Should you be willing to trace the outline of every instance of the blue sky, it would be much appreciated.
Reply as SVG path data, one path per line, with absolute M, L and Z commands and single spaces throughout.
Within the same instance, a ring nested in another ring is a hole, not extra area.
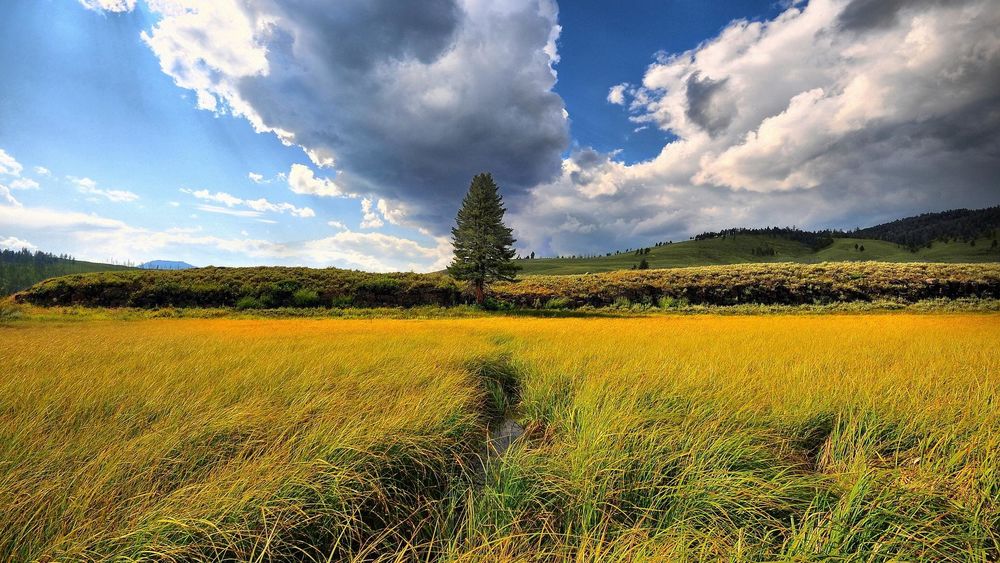
M 345 0 L 334 9 L 322 2 L 262 1 L 252 8 L 226 0 L 208 5 L 190 0 L 7 0 L 0 13 L 0 240 L 4 246 L 26 246 L 98 261 L 184 260 L 197 265 L 296 264 L 382 270 L 437 270 L 448 260 L 451 218 L 472 173 L 492 170 L 504 189 L 521 250 L 545 254 L 604 251 L 738 225 L 858 226 L 922 211 L 998 204 L 995 112 L 998 68 L 996 17 L 986 0 L 955 3 L 878 3 L 868 0 L 695 2 L 679 1 L 594 2 L 435 0 L 410 5 L 386 0 Z

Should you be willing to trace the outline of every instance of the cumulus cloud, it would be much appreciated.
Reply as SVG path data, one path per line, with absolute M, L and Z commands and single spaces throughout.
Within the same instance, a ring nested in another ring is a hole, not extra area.
M 626 100 L 625 96 L 627 84 L 619 84 L 610 88 L 607 98 L 608 102 L 615 105 L 624 105 Z
M 193 190 L 182 187 L 181 192 L 191 195 L 197 199 L 221 204 L 226 207 L 221 207 L 207 204 L 199 205 L 198 210 L 241 217 L 261 217 L 265 212 L 280 213 L 288 213 L 294 216 L 302 218 L 314 217 L 315 213 L 311 208 L 307 207 L 300 208 L 285 202 L 275 203 L 263 198 L 250 200 L 240 198 L 224 192 L 217 192 L 213 193 L 208 190 Z M 231 209 L 237 206 L 247 207 L 247 210 Z
M 98 188 L 96 181 L 86 177 L 82 177 L 68 176 L 67 179 L 76 186 L 78 191 L 83 194 L 97 197 L 101 197 L 113 202 L 130 202 L 138 200 L 139 196 L 133 192 L 125 190 L 107 189 Z
M 335 183 L 331 179 L 317 177 L 311 168 L 301 164 L 296 163 L 291 166 L 290 171 L 287 176 L 287 181 L 291 191 L 298 194 L 334 197 L 343 196 L 354 197 L 354 194 L 345 194 L 343 190 Z
M 5 248 L 15 250 L 27 249 L 32 250 L 37 250 L 38 247 L 25 240 L 13 236 L 7 237 L 0 236 L 0 248 Z
M 383 226 L 384 222 L 378 215 L 375 210 L 372 200 L 369 198 L 365 198 L 361 200 L 362 214 L 362 220 L 360 226 L 362 228 L 378 228 Z
M 804 5 L 797 2 L 771 21 L 736 21 L 690 52 L 658 55 L 637 86 L 611 89 L 609 102 L 620 101 L 638 126 L 654 126 L 676 137 L 655 158 L 629 166 L 588 149 L 577 150 L 563 164 L 560 179 L 540 185 L 516 216 L 517 233 L 525 247 L 552 253 L 588 252 L 682 238 L 698 232 L 733 226 L 787 225 L 848 228 L 930 210 L 996 205 L 1000 194 L 1000 42 L 1000 12 L 990 0 L 932 1 L 814 0 Z
M 253 172 L 249 172 L 248 177 L 251 181 L 258 184 L 264 182 L 264 176 L 261 174 Z
M 438 232 L 446 231 L 472 175 L 490 169 L 512 199 L 520 197 L 535 185 L 558 176 L 562 152 L 568 143 L 568 124 L 561 98 L 554 92 L 558 29 L 555 0 L 506 0 L 497 3 L 474 0 L 433 0 L 405 4 L 394 0 L 345 0 L 335 4 L 287 0 L 236 1 L 146 0 L 161 19 L 142 37 L 178 86 L 195 91 L 198 108 L 245 117 L 258 131 L 275 133 L 283 142 L 301 146 L 316 166 L 336 168 L 336 183 L 315 178 L 307 167 L 299 169 L 292 188 L 322 195 L 365 194 L 409 205 L 409 220 Z
M 35 174 L 42 177 L 46 177 L 51 176 L 51 171 L 46 168 L 42 166 L 35 166 L 34 169 Z

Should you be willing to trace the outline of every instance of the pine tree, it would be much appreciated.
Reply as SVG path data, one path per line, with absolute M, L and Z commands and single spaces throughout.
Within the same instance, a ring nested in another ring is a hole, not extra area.
M 496 281 L 512 281 L 519 267 L 510 260 L 515 254 L 512 230 L 504 225 L 503 218 L 506 210 L 498 187 L 489 173 L 482 173 L 474 177 L 456 218 L 456 227 L 452 229 L 454 253 L 454 259 L 448 267 L 448 273 L 456 279 L 470 282 L 475 292 L 477 304 L 484 304 L 486 284 Z

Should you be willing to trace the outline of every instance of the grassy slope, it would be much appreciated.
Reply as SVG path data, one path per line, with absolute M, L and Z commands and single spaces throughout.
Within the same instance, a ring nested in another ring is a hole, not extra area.
M 931 249 L 925 248 L 913 253 L 888 242 L 865 239 L 836 239 L 831 246 L 816 252 L 797 242 L 758 235 L 742 235 L 732 238 L 681 242 L 654 248 L 645 257 L 653 268 L 670 268 L 709 265 L 768 262 L 793 262 L 814 263 L 828 261 L 944 262 L 987 262 L 1000 261 L 1000 251 L 990 248 L 991 240 L 980 239 L 975 247 L 962 243 L 935 243 Z M 643 258 L 629 253 L 617 256 L 574 259 L 551 259 L 522 260 L 517 262 L 522 268 L 521 275 L 550 274 L 578 274 L 630 269 Z M 774 247 L 776 256 L 754 256 L 751 250 L 765 245 Z M 859 252 L 853 248 L 855 243 L 864 244 L 865 252 Z
M 472 561 L 821 560 L 987 561 L 996 558 L 1000 526 L 1000 416 L 996 408 L 1000 354 L 997 315 L 818 316 L 814 317 L 721 317 L 626 319 L 479 319 L 427 321 L 167 320 L 27 324 L 1 332 L 0 363 L 15 377 L 0 378 L 0 560 L 329 560 L 359 559 Z M 512 412 L 528 433 L 476 478 L 462 471 L 462 454 L 483 449 L 488 374 L 512 376 L 519 385 L 520 403 Z M 475 358 L 506 358 L 507 365 L 476 364 Z
M 35 264 L 7 263 L 0 263 L 0 296 L 14 293 L 49 278 L 73 274 L 131 269 L 123 266 L 83 261 L 56 260 L 58 261 L 35 268 Z

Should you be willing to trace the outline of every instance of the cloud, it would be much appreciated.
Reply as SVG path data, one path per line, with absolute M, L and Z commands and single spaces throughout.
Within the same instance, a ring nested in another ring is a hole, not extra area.
M 23 170 L 23 166 L 12 156 L 2 149 L 0 149 L 0 175 L 19 176 Z
M 347 226 L 343 223 L 339 221 L 333 220 L 327 222 L 328 226 L 341 230 L 346 230 Z
M 209 263 L 222 253 L 224 262 L 240 264 L 251 260 L 257 263 L 347 267 L 376 271 L 395 271 L 399 270 L 434 271 L 442 269 L 450 258 L 451 248 L 447 239 L 442 237 L 432 238 L 427 244 L 382 233 L 360 233 L 345 229 L 329 237 L 299 241 L 284 242 L 249 238 L 225 238 L 202 233 L 200 228 L 177 227 L 164 230 L 157 230 L 135 227 L 122 221 L 70 211 L 0 205 L 0 224 L 17 231 L 33 233 L 38 236 L 55 236 L 64 250 L 85 258 L 102 260 L 111 255 L 120 260 L 143 261 L 155 253 L 189 257 L 200 256 L 199 262 Z
M 336 183 L 316 180 L 304 166 L 296 178 L 288 177 L 294 190 L 321 195 L 364 194 L 409 205 L 409 219 L 440 233 L 446 231 L 472 175 L 491 170 L 511 198 L 522 197 L 532 186 L 558 176 L 562 152 L 568 143 L 568 123 L 561 98 L 554 92 L 558 29 L 555 0 L 506 0 L 498 3 L 475 0 L 432 0 L 406 4 L 393 0 L 346 0 L 336 3 L 283 0 L 193 2 L 189 0 L 147 0 L 160 20 L 142 37 L 178 86 L 195 91 L 198 108 L 245 117 L 259 131 L 273 133 L 286 143 L 301 146 L 316 166 L 336 169 Z
M 4 237 L 0 236 L 0 248 L 5 248 L 15 250 L 20 250 L 26 248 L 30 250 L 37 250 L 38 247 L 25 240 L 14 237 Z
M 362 212 L 363 217 L 360 226 L 362 228 L 378 228 L 383 226 L 384 224 L 383 220 L 379 217 L 374 208 L 372 200 L 368 198 L 364 198 L 361 202 Z
M 47 177 L 51 176 L 51 171 L 43 166 L 35 166 L 33 170 L 34 170 L 35 174 L 42 177 Z
M 139 199 L 138 195 L 130 191 L 124 190 L 106 190 L 97 187 L 97 182 L 87 177 L 83 177 L 67 176 L 67 179 L 74 184 L 79 192 L 88 195 L 102 197 L 114 202 L 131 202 Z
M 10 189 L 15 190 L 28 190 L 39 189 L 40 185 L 37 181 L 27 178 L 17 178 L 10 182 L 9 185 Z
M 201 200 L 219 203 L 226 207 L 221 207 L 210 205 L 199 205 L 198 209 L 209 212 L 218 213 L 241 217 L 260 217 L 264 212 L 281 213 L 288 213 L 294 216 L 302 218 L 315 217 L 315 212 L 310 208 L 306 207 L 300 208 L 288 203 L 274 203 L 264 198 L 252 200 L 246 200 L 224 192 L 218 192 L 212 193 L 208 190 L 194 190 L 183 188 L 180 191 Z M 236 206 L 245 206 L 250 210 L 232 210 Z
M 291 191 L 297 194 L 336 197 L 345 196 L 352 197 L 354 194 L 345 194 L 343 190 L 334 182 L 326 178 L 317 178 L 311 168 L 301 164 L 296 163 L 291 165 L 290 171 L 287 177 L 287 181 Z
M 261 174 L 252 172 L 248 172 L 248 178 L 253 182 L 259 184 L 264 182 L 264 176 Z
M 613 86 L 609 91 L 607 98 L 608 102 L 615 105 L 625 105 L 625 92 L 628 85 L 623 83 Z
M 0 183 L 0 199 L 10 205 L 15 206 L 21 206 L 20 202 L 15 198 L 11 192 L 10 188 Z
M 996 205 L 1000 200 L 1000 52 L 1000 13 L 990 0 L 934 1 L 814 0 L 806 4 L 796 3 L 771 21 L 735 21 L 696 48 L 683 53 L 659 54 L 636 87 L 619 88 L 623 105 L 636 125 L 656 127 L 673 139 L 651 160 L 628 165 L 584 147 L 563 162 L 560 179 L 537 186 L 526 204 L 515 210 L 514 224 L 523 249 L 555 253 L 590 252 L 682 239 L 699 232 L 735 226 L 786 225 L 851 228 L 931 210 Z
M 96 11 L 109 12 L 125 12 L 133 10 L 136 4 L 135 0 L 79 0 L 80 4 L 86 8 Z

